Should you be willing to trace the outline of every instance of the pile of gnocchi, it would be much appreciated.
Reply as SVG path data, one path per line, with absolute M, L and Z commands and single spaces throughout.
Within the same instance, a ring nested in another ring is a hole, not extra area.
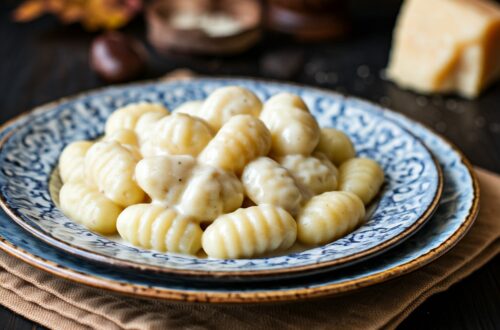
M 68 144 L 59 158 L 59 173 L 63 183 L 59 195 L 60 209 L 69 217 L 92 231 L 106 235 L 118 233 L 125 241 L 139 247 L 166 252 L 202 255 L 201 249 L 211 258 L 249 258 L 289 248 L 297 241 L 305 245 L 314 246 L 329 243 L 349 233 L 364 221 L 366 205 L 375 197 L 384 181 L 384 172 L 375 161 L 365 158 L 356 158 L 352 142 L 343 132 L 332 128 L 320 128 L 300 96 L 287 93 L 279 93 L 263 103 L 249 90 L 236 86 L 218 88 L 204 100 L 187 102 L 171 113 L 162 104 L 144 103 L 130 104 L 113 112 L 106 123 L 104 137 L 96 141 L 79 141 Z

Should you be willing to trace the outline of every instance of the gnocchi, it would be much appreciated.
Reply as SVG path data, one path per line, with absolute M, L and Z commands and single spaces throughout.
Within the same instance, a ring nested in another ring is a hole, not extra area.
M 102 141 L 94 144 L 87 152 L 84 163 L 87 180 L 101 191 L 110 199 L 114 202 L 122 206 L 126 206 L 138 203 L 143 201 L 145 197 L 144 193 L 134 180 L 133 175 L 137 161 L 131 152 L 115 141 Z
M 279 158 L 279 163 L 290 172 L 292 176 L 301 188 L 303 192 L 306 196 L 313 196 L 327 191 L 331 191 L 337 189 L 337 178 L 338 172 L 336 167 L 323 155 L 319 153 L 316 153 L 312 156 L 304 156 L 299 154 L 289 155 Z
M 342 164 L 339 169 L 339 189 L 343 191 L 348 191 L 353 193 L 360 197 L 363 202 L 367 204 L 373 199 L 380 189 L 384 180 L 384 172 L 378 163 L 368 158 L 353 158 Z
M 238 115 L 233 117 L 223 126 L 198 157 L 199 161 L 209 165 L 238 173 L 242 171 L 246 164 L 252 160 L 260 156 L 266 155 L 269 151 L 271 144 L 271 138 L 270 133 L 264 124 L 258 118 L 248 115 Z
M 298 234 L 298 240 L 302 243 L 309 245 L 316 245 L 329 243 L 343 236 L 354 229 L 364 220 L 365 212 L 364 204 L 355 194 L 348 192 L 331 191 L 316 196 L 309 200 L 301 211 L 297 218 Z
M 138 141 L 137 136 L 134 131 L 126 129 L 120 129 L 110 134 L 112 135 L 107 136 L 105 140 L 118 142 L 120 144 L 129 151 L 130 151 L 136 160 L 143 158 L 141 154 L 138 147 Z
M 110 135 L 115 131 L 119 129 L 129 129 L 134 130 L 136 126 L 137 122 L 141 116 L 147 113 L 157 113 L 163 115 L 168 114 L 168 111 L 163 105 L 154 103 L 140 102 L 141 103 L 130 104 L 117 110 L 111 114 L 106 123 L 105 127 L 105 131 L 106 135 Z
M 203 101 L 189 101 L 182 104 L 174 110 L 174 113 L 182 113 L 187 114 L 191 116 L 199 117 L 199 113 L 202 106 L 203 105 Z
M 281 207 L 293 215 L 297 213 L 302 201 L 302 195 L 293 178 L 287 170 L 275 161 L 267 157 L 260 157 L 247 165 L 244 170 L 241 178 L 246 194 L 252 201 L 258 205 L 263 204 L 270 204 Z
M 94 143 L 87 141 L 78 141 L 72 143 L 65 147 L 60 157 L 59 162 L 59 172 L 63 183 L 79 181 L 83 181 L 85 177 L 84 159 L 88 150 Z
M 282 107 L 292 107 L 300 109 L 309 112 L 308 108 L 304 101 L 298 96 L 290 93 L 283 92 L 275 95 L 270 98 L 264 103 L 263 110 Z
M 377 162 L 364 158 L 355 158 L 355 149 L 348 136 L 337 129 L 319 127 L 307 105 L 299 96 L 289 93 L 277 93 L 264 103 L 250 90 L 236 86 L 226 86 L 213 91 L 206 99 L 187 102 L 176 108 L 171 115 L 163 105 L 143 102 L 125 106 L 115 111 L 106 121 L 104 137 L 97 141 L 77 141 L 64 148 L 59 160 L 59 172 L 63 185 L 59 193 L 59 204 L 63 213 L 92 230 L 105 235 L 117 232 L 127 242 L 146 249 L 196 255 L 202 248 L 209 258 L 249 258 L 289 248 L 297 241 L 306 245 L 326 244 L 347 234 L 364 221 L 365 207 L 379 191 L 385 175 Z
M 226 87 L 222 87 L 211 93 L 197 112 L 201 118 L 205 119 L 216 132 L 235 115 L 249 115 L 257 117 L 262 109 L 262 103 L 256 95 L 247 89 L 236 86 L 228 86 Z
M 138 119 L 134 130 L 137 136 L 140 145 L 144 144 L 146 141 L 150 140 L 150 136 L 154 136 L 155 131 L 155 127 L 158 121 L 168 115 L 167 113 L 159 112 L 151 112 L 141 115 Z
M 196 254 L 201 247 L 202 230 L 198 224 L 192 221 L 187 217 L 181 215 L 173 209 L 150 204 L 137 204 L 128 207 L 119 214 L 116 226 L 118 232 L 123 239 L 135 245 L 164 252 L 175 252 L 187 254 Z
M 231 212 L 235 210 L 241 206 L 244 197 L 242 184 L 234 174 L 226 171 L 207 166 L 200 166 L 196 168 L 191 177 L 186 183 L 181 199 L 177 207 L 180 212 L 192 217 L 198 221 L 211 222 L 221 214 Z
M 174 156 L 160 156 L 141 159 L 135 168 L 135 177 L 139 186 L 154 200 L 159 201 L 168 206 L 175 205 L 180 199 L 185 187 L 184 183 L 188 181 L 197 162 L 193 157 L 184 155 L 178 155 Z
M 195 159 L 189 156 L 183 155 L 181 156 L 162 156 L 143 159 L 138 164 L 136 168 L 136 177 L 139 185 L 151 198 L 154 203 L 176 208 L 179 212 L 200 222 L 211 222 L 221 214 L 233 211 L 241 206 L 244 197 L 242 184 L 234 174 L 217 168 L 196 163 Z
M 354 157 L 355 157 L 355 150 L 353 145 L 351 141 L 347 135 L 341 131 L 333 128 L 322 128 L 320 132 L 320 136 L 319 143 L 316 149 L 317 151 L 322 153 L 328 157 L 332 163 L 338 166 L 344 162 Z
M 208 256 L 216 258 L 246 258 L 281 249 L 287 249 L 295 242 L 297 233 L 297 226 L 295 221 L 291 215 L 282 208 L 266 204 L 261 205 L 238 210 L 232 213 L 223 215 L 216 219 L 204 232 L 202 238 L 202 245 L 204 250 Z
M 82 224 L 91 230 L 101 234 L 112 234 L 116 232 L 116 222 L 122 208 L 95 189 L 87 185 L 82 181 L 77 182 L 68 182 L 63 185 L 59 194 L 59 201 L 62 211 L 77 222 Z
M 138 146 L 138 141 L 136 133 L 132 130 L 126 129 L 118 129 L 105 138 L 107 139 L 105 140 L 111 141 L 115 141 L 123 145 L 126 145 L 136 147 Z
M 269 130 L 272 138 L 271 151 L 272 155 L 280 156 L 290 154 L 297 154 L 310 155 L 317 145 L 319 141 L 319 127 L 313 116 L 308 112 L 295 107 L 274 107 L 267 108 L 261 113 L 260 118 Z
M 155 132 L 151 138 L 147 141 L 154 150 L 156 150 L 155 154 L 159 155 L 161 154 L 180 155 L 184 154 L 196 156 L 200 153 L 212 138 L 213 134 L 211 129 L 202 119 L 181 113 L 176 113 L 165 117 L 158 121 L 154 128 Z

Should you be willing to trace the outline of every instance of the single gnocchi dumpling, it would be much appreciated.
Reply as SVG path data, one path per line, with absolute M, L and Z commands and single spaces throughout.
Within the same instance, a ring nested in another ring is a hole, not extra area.
M 110 141 L 115 141 L 123 145 L 127 145 L 136 147 L 139 145 L 138 140 L 136 133 L 132 130 L 128 129 L 118 129 L 109 135 L 105 137 L 105 140 Z
M 89 141 L 77 141 L 72 143 L 65 147 L 59 159 L 59 172 L 61 179 L 63 183 L 71 182 L 84 181 L 85 177 L 84 161 L 86 153 L 93 143 Z
M 155 103 L 140 102 L 127 105 L 114 111 L 108 119 L 105 126 L 105 131 L 106 135 L 110 135 L 115 131 L 119 129 L 127 129 L 134 130 L 138 120 L 141 116 L 147 113 L 156 113 L 164 115 L 168 115 L 168 111 L 163 105 Z
M 281 165 L 288 170 L 306 196 L 312 197 L 312 196 L 320 194 L 324 192 L 336 190 L 337 186 L 338 169 L 322 154 L 316 153 L 311 156 L 305 156 L 297 154 L 280 157 L 278 160 Z
M 85 158 L 85 169 L 87 182 L 96 187 L 107 197 L 116 203 L 122 206 L 126 206 L 137 203 L 142 202 L 145 197 L 143 190 L 138 186 L 134 179 L 134 173 L 137 160 L 130 151 L 115 141 L 101 141 L 94 144 L 88 151 Z
M 122 209 L 121 207 L 106 197 L 94 188 L 88 186 L 83 182 L 68 182 L 63 185 L 59 194 L 59 201 L 62 212 L 66 215 L 77 222 L 82 224 L 89 229 L 101 234 L 112 234 L 116 232 L 116 221 Z
M 168 115 L 168 113 L 158 112 L 151 112 L 143 114 L 139 118 L 135 126 L 135 132 L 138 138 L 139 144 L 141 147 L 145 142 L 150 140 L 150 138 L 155 132 L 155 126 L 160 120 Z
M 137 204 L 127 207 L 119 216 L 117 222 L 117 230 L 121 237 L 134 245 L 163 252 L 174 252 L 195 255 L 201 247 L 201 243 L 202 231 L 198 223 L 192 221 L 188 218 L 181 215 L 173 209 L 151 204 Z
M 285 92 L 281 92 L 273 96 L 265 102 L 263 107 L 263 111 L 267 109 L 285 107 L 292 107 L 300 109 L 305 111 L 309 111 L 308 107 L 302 99 L 297 95 Z
M 176 207 L 179 212 L 183 214 L 191 217 L 201 222 L 211 222 L 221 214 L 231 212 L 240 207 L 244 198 L 243 188 L 241 183 L 237 177 L 231 172 L 226 171 L 209 166 L 200 165 L 195 168 L 187 182 L 180 201 Z
M 240 174 L 246 164 L 254 159 L 267 154 L 271 145 L 271 138 L 269 130 L 266 127 L 259 119 L 250 115 L 238 115 L 231 118 L 219 131 L 200 154 L 198 160 L 203 163 Z
M 352 158 L 341 165 L 339 169 L 339 190 L 352 192 L 358 196 L 366 205 L 374 198 L 379 191 L 384 181 L 384 172 L 378 163 L 373 160 L 366 158 Z
M 200 117 L 200 111 L 204 101 L 198 100 L 194 101 L 189 101 L 182 104 L 176 108 L 173 112 L 176 113 L 182 113 L 187 114 L 191 116 Z
M 260 118 L 264 123 L 271 133 L 272 140 L 271 153 L 276 156 L 281 156 L 289 154 L 297 154 L 310 155 L 317 145 L 319 141 L 319 127 L 314 117 L 307 111 L 293 107 L 274 107 L 272 108 L 267 108 L 261 113 Z
M 262 104 L 258 97 L 248 89 L 236 86 L 229 86 L 219 88 L 212 92 L 207 98 L 198 112 L 200 117 L 206 120 L 213 129 L 217 131 L 234 116 L 245 114 L 258 117 L 262 108 Z
M 110 136 L 105 136 L 104 140 L 109 141 L 114 141 L 120 144 L 129 151 L 130 151 L 136 160 L 139 160 L 143 157 L 139 149 L 137 136 L 134 131 L 126 129 L 120 129 L 113 132 Z
M 247 165 L 244 169 L 241 178 L 246 194 L 252 201 L 258 205 L 263 204 L 271 204 L 283 208 L 291 214 L 296 214 L 302 202 L 302 195 L 293 178 L 287 170 L 275 161 L 267 157 L 260 157 Z
M 291 215 L 282 208 L 266 204 L 256 206 L 243 209 L 239 209 L 233 213 L 225 214 L 216 219 L 205 231 L 202 237 L 202 247 L 209 257 L 222 259 L 239 258 L 248 258 L 260 255 L 264 253 L 291 247 L 295 243 L 297 232 L 297 226 L 295 221 Z
M 185 155 L 177 155 L 175 156 L 160 156 L 142 159 L 137 165 L 135 169 L 135 175 L 138 185 L 155 201 L 161 202 L 167 206 L 172 206 L 179 202 L 185 187 L 186 182 L 188 181 L 196 164 L 196 160 L 193 157 Z
M 326 155 L 331 162 L 338 166 L 344 162 L 354 157 L 355 157 L 355 150 L 353 145 L 351 141 L 347 135 L 341 131 L 333 128 L 322 128 L 320 134 L 320 139 L 316 150 Z
M 180 113 L 175 113 L 161 119 L 154 127 L 155 133 L 151 135 L 146 143 L 155 151 L 156 155 L 166 154 L 175 155 L 188 155 L 197 156 L 205 147 L 213 137 L 212 129 L 208 125 L 203 119 Z
M 304 244 L 311 245 L 320 245 L 329 243 L 345 235 L 353 230 L 363 222 L 365 214 L 365 208 L 363 203 L 354 193 L 335 191 L 321 194 L 314 197 L 307 202 L 297 218 L 298 234 L 298 241 Z

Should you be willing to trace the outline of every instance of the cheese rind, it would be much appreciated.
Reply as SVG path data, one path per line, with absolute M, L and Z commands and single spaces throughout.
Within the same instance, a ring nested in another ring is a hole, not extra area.
M 388 71 L 388 77 L 402 87 L 425 93 L 444 92 L 455 92 L 465 97 L 470 98 L 476 97 L 488 85 L 500 77 L 500 6 L 487 0 L 406 0 L 402 8 L 393 37 L 393 46 Z

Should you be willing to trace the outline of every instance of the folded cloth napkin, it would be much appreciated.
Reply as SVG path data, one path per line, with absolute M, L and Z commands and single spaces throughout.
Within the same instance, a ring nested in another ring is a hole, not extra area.
M 393 280 L 342 296 L 300 302 L 257 305 L 223 305 L 195 304 L 139 299 L 79 285 L 36 269 L 4 253 L 0 253 L 0 302 L 11 310 L 47 327 L 58 329 L 85 329 L 92 328 L 113 329 L 220 328 L 233 329 L 275 328 L 289 326 L 297 328 L 330 328 L 348 329 L 394 328 L 420 304 L 431 295 L 445 290 L 483 265 L 500 251 L 500 176 L 484 170 L 476 169 L 481 189 L 480 213 L 469 233 L 448 253 L 421 269 Z
M 219 305 L 182 303 L 135 298 L 79 285 L 36 269 L 0 251 L 0 303 L 17 313 L 46 327 L 57 329 L 152 329 L 195 328 L 235 328 L 242 329 L 290 327 L 301 328 L 347 328 L 351 329 L 394 328 L 429 296 L 445 290 L 483 265 L 500 252 L 500 176 L 481 169 L 476 169 L 481 189 L 480 213 L 469 233 L 448 253 L 423 268 L 388 282 L 338 297 L 333 297 L 299 302 L 258 305 Z M 165 79 L 189 77 L 192 73 L 181 69 Z

